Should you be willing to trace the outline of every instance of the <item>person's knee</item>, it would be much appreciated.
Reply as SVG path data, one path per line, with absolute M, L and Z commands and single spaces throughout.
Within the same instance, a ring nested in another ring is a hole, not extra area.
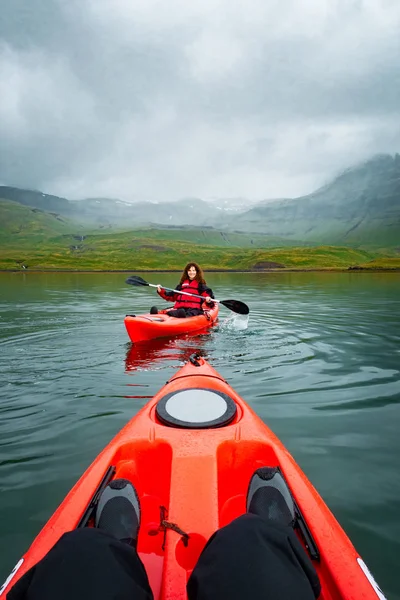
M 185 318 L 186 316 L 186 312 L 184 308 L 179 308 L 168 312 L 169 315 L 174 317 L 177 318 Z

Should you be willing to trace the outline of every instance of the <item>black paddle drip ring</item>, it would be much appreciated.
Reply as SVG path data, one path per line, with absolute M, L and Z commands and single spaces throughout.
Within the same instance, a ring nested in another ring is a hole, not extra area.
M 237 411 L 237 406 L 233 399 L 225 393 L 211 389 L 203 388 L 190 388 L 170 393 L 166 395 L 157 403 L 156 410 L 156 414 L 159 420 L 164 424 L 171 427 L 193 429 L 202 429 L 223 427 L 228 424 L 235 418 Z

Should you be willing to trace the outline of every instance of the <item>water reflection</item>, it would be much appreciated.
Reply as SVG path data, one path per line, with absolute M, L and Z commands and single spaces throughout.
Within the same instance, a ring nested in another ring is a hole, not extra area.
M 186 363 L 194 352 L 199 352 L 206 357 L 205 346 L 209 338 L 209 331 L 205 330 L 202 334 L 198 332 L 179 337 L 169 338 L 161 338 L 134 344 L 129 344 L 128 347 L 125 362 L 125 372 L 131 372 L 154 369 L 157 365 L 163 366 L 166 360 L 181 363 Z

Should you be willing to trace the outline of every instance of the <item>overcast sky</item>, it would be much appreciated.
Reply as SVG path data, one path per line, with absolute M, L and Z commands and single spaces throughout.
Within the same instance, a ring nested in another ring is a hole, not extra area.
M 312 191 L 343 169 L 376 153 L 400 151 L 400 0 L 200 0 L 1 0 L 0 35 L 0 183 L 37 189 L 70 198 L 102 196 L 132 200 L 169 200 L 186 196 L 213 197 L 244 197 L 256 200 L 301 195 Z

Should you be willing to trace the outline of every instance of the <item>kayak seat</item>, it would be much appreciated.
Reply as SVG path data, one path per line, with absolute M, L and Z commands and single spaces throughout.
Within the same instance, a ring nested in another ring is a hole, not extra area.
M 191 389 L 180 390 L 169 393 L 160 399 L 156 407 L 156 414 L 160 422 L 170 427 L 189 429 L 205 429 L 222 427 L 232 422 L 237 413 L 237 406 L 233 399 L 225 393 L 213 389 L 199 388 L 189 388 Z

